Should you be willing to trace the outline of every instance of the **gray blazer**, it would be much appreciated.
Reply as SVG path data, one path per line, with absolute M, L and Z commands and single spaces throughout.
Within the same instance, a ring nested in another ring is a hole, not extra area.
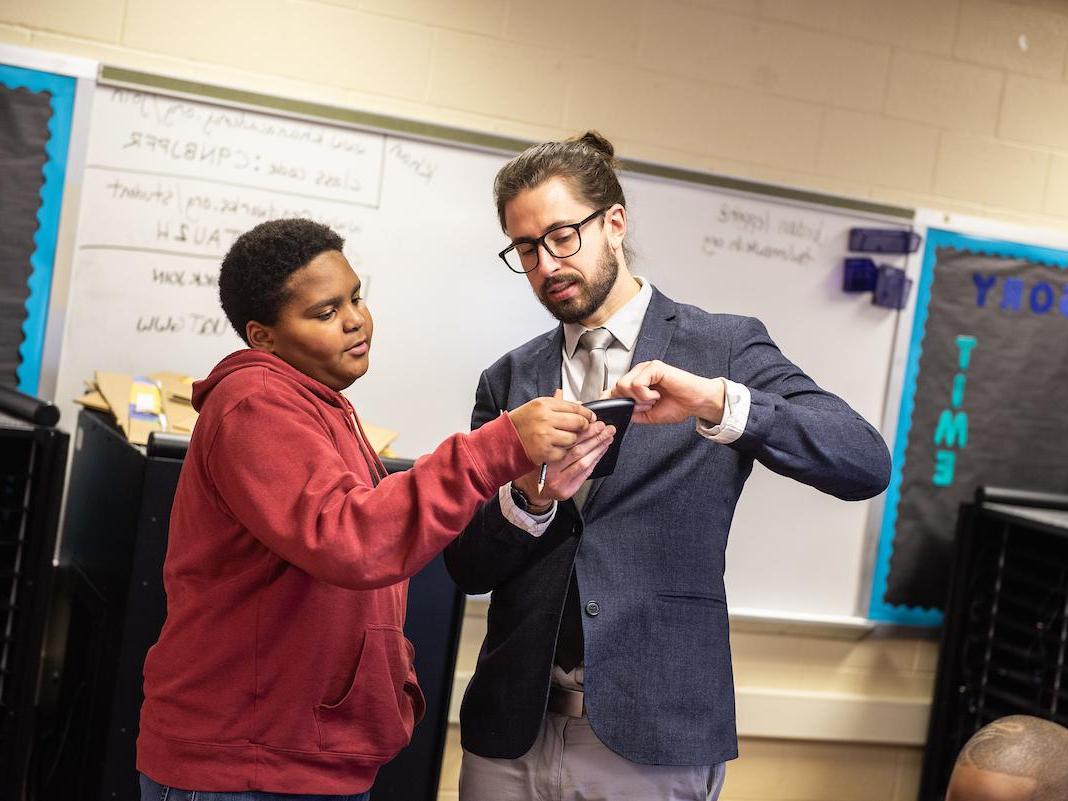
M 469 751 L 486 757 L 516 758 L 531 749 L 545 713 L 557 632 L 572 570 L 577 574 L 585 642 L 585 697 L 590 725 L 608 747 L 634 762 L 665 765 L 712 765 L 737 756 L 734 697 L 723 574 L 727 537 L 737 501 L 755 459 L 776 472 L 848 501 L 878 495 L 888 484 L 891 460 L 881 435 L 841 399 L 821 389 L 778 350 L 762 324 L 753 318 L 713 314 L 672 301 L 655 289 L 635 349 L 633 364 L 656 358 L 701 376 L 724 376 L 750 388 L 752 402 L 745 433 L 728 447 L 713 443 L 696 434 L 692 420 L 674 425 L 631 425 L 613 474 L 594 483 L 581 513 L 571 500 L 561 503 L 549 529 L 538 539 L 505 521 L 496 498 L 483 505 L 465 531 L 444 553 L 453 580 L 467 593 L 492 592 L 487 634 L 460 712 L 462 744 Z M 549 395 L 560 386 L 563 332 L 561 327 L 506 354 L 481 375 L 472 422 L 474 428 L 535 397 Z

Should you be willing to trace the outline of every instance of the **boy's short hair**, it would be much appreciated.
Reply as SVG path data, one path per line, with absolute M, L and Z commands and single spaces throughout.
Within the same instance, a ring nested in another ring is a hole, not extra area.
M 273 220 L 261 223 L 237 238 L 222 261 L 219 279 L 219 297 L 225 314 L 240 337 L 248 344 L 245 327 L 250 320 L 273 326 L 288 296 L 285 286 L 290 276 L 325 251 L 342 251 L 344 240 L 330 228 L 308 219 L 295 218 Z
M 1052 721 L 1028 715 L 1013 715 L 998 719 L 979 730 L 967 741 L 957 758 L 950 781 L 948 798 L 957 801 L 998 798 L 1025 798 L 1029 801 L 1064 801 L 1068 796 L 1068 729 Z

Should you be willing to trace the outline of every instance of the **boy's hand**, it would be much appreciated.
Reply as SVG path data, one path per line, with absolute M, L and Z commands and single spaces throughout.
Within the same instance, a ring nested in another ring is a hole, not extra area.
M 540 467 L 512 482 L 535 504 L 535 512 L 542 506 L 548 508 L 553 500 L 563 500 L 572 497 L 593 470 L 612 442 L 616 430 L 614 426 L 607 426 L 600 420 L 590 425 L 560 460 L 548 463 L 546 479 L 542 492 L 538 492 L 537 486 L 540 475 Z
M 578 404 L 564 400 L 558 396 L 553 398 L 540 397 L 528 402 L 508 413 L 518 433 L 529 459 L 537 465 L 555 462 L 563 458 L 569 448 L 573 446 L 596 418 L 593 412 Z
M 635 423 L 676 423 L 695 416 L 718 425 L 723 419 L 726 385 L 722 378 L 705 378 L 655 360 L 637 364 L 617 382 L 611 393 L 615 397 L 629 397 L 635 400 L 636 405 L 632 419 Z

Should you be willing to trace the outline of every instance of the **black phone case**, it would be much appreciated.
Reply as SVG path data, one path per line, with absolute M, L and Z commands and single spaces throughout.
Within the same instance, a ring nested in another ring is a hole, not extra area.
M 586 402 L 582 405 L 592 410 L 600 421 L 616 427 L 616 433 L 609 448 L 599 461 L 590 475 L 590 479 L 600 478 L 609 475 L 614 471 L 623 440 L 630 423 L 634 407 L 634 401 L 629 398 L 610 398 Z

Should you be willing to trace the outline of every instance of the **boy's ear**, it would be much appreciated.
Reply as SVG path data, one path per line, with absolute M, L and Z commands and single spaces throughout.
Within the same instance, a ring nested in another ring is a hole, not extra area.
M 255 321 L 249 320 L 246 325 L 246 338 L 251 348 L 270 352 L 273 352 L 273 333 L 269 327 Z

